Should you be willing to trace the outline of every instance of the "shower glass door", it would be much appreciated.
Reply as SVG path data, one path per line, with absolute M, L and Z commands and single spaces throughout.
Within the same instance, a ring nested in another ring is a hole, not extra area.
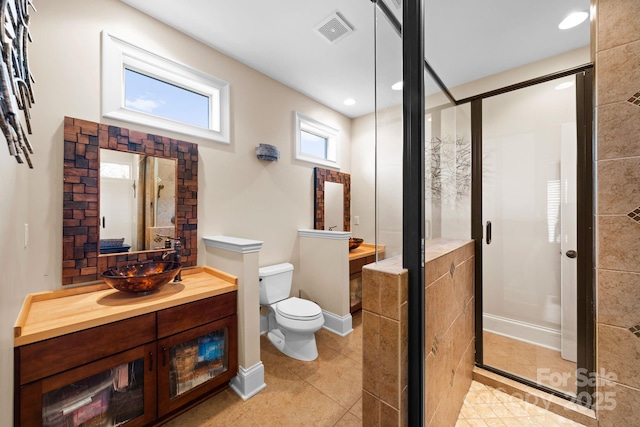
M 575 396 L 576 392 L 577 301 L 576 294 L 577 251 L 576 242 L 576 154 L 577 150 L 575 76 L 570 76 L 482 100 L 482 212 L 484 229 L 483 250 L 483 314 L 483 364 L 536 384 Z

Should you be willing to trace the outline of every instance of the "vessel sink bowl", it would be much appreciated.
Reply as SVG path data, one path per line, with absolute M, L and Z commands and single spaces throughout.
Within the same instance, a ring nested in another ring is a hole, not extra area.
M 349 240 L 349 249 L 350 251 L 355 249 L 359 247 L 363 242 L 363 239 L 359 238 L 355 238 L 351 237 Z
M 103 280 L 114 289 L 130 293 L 145 294 L 157 289 L 170 282 L 181 271 L 181 264 L 176 262 L 154 262 L 132 264 L 124 266 L 112 268 L 102 273 Z

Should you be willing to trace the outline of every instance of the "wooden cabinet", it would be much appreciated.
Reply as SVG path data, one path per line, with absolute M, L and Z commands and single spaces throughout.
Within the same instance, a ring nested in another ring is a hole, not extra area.
M 349 282 L 350 296 L 350 311 L 352 314 L 362 309 L 362 268 L 366 265 L 376 262 L 375 249 L 374 245 L 362 244 L 360 247 L 350 252 L 349 261 L 349 268 L 350 278 Z M 378 255 L 380 260 L 384 259 L 384 246 L 380 245 L 378 248 Z
M 149 343 L 69 370 L 22 385 L 17 389 L 15 419 L 15 426 L 44 426 L 48 427 L 88 425 L 117 425 L 124 422 L 132 426 L 144 426 L 156 419 L 156 402 L 154 398 L 156 379 L 153 357 L 155 350 L 155 343 Z M 114 386 L 114 379 L 119 379 L 118 385 Z M 21 361 L 21 365 L 30 365 L 25 361 Z
M 228 383 L 237 372 L 237 337 L 236 300 L 235 293 L 219 297 L 215 305 L 206 306 L 199 301 L 175 309 L 164 310 L 158 313 L 158 336 L 166 332 L 166 337 L 158 341 L 159 360 L 158 375 L 158 417 L 164 417 L 182 407 L 187 406 L 196 399 L 207 396 L 213 391 Z M 191 328 L 179 332 L 176 327 L 179 318 Z M 199 320 L 208 322 L 198 326 Z M 194 317 L 184 315 L 190 312 Z
M 48 427 L 89 425 L 96 426 L 128 425 L 134 427 L 152 425 L 166 421 L 224 387 L 237 372 L 237 327 L 236 306 L 237 290 L 230 291 L 186 303 L 181 303 L 133 317 L 21 345 L 16 345 L 14 352 L 15 400 L 14 426 L 44 426 Z

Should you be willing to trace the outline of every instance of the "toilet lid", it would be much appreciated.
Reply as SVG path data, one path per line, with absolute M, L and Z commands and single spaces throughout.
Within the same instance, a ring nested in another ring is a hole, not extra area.
M 282 316 L 289 319 L 306 321 L 313 320 L 321 316 L 321 308 L 314 302 L 295 297 L 291 297 L 276 304 L 276 311 Z

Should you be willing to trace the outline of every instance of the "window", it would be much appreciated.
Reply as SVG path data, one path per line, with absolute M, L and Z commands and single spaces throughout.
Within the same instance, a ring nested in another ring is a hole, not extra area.
M 109 162 L 100 162 L 100 176 L 104 178 L 125 179 L 131 179 L 131 166 L 126 164 L 115 163 Z
M 210 125 L 209 108 L 209 97 L 200 94 L 129 69 L 125 68 L 125 107 L 131 109 L 159 116 L 207 129 Z
M 229 124 L 229 87 L 228 83 L 209 75 L 161 57 L 125 42 L 103 31 L 102 36 L 102 113 L 104 117 L 122 120 L 226 143 L 230 143 Z
M 318 121 L 295 112 L 296 159 L 310 162 L 327 166 L 339 168 L 339 131 Z

